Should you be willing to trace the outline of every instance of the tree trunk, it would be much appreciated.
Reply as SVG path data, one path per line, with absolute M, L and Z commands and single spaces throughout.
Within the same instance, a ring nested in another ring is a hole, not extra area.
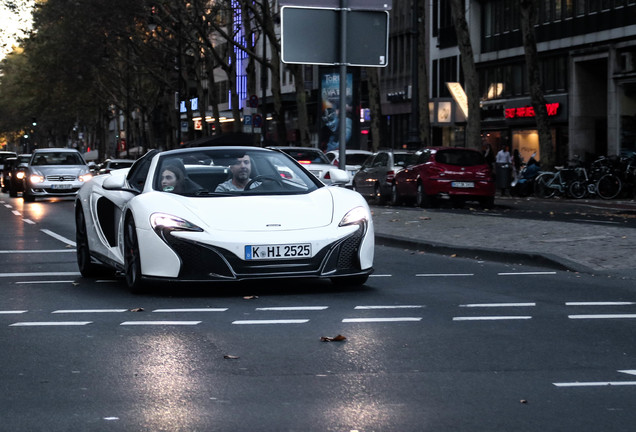
M 536 22 L 537 0 L 523 0 L 520 2 L 521 22 L 521 26 L 525 55 L 531 102 L 534 109 L 539 138 L 540 158 L 541 163 L 544 169 L 552 169 L 555 164 L 555 153 L 546 106 L 546 101 L 543 93 L 540 76 L 540 72 L 535 33 L 534 28 Z
M 467 148 L 481 149 L 481 123 L 480 104 L 479 81 L 475 64 L 469 29 L 466 19 L 465 0 L 451 0 L 451 9 L 455 27 L 460 55 L 461 64 L 464 75 L 464 88 L 467 96 L 468 104 L 468 113 L 467 124 L 465 134 Z

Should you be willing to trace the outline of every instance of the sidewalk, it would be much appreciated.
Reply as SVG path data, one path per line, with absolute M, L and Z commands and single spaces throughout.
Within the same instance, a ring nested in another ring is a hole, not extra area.
M 433 253 L 508 262 L 527 263 L 584 273 L 608 275 L 636 280 L 636 229 L 623 227 L 619 225 L 527 219 L 506 216 L 496 209 L 462 214 L 442 209 L 429 210 L 411 207 L 371 206 L 372 210 L 377 244 L 410 248 Z M 636 209 L 636 203 L 615 203 L 620 208 L 626 206 Z

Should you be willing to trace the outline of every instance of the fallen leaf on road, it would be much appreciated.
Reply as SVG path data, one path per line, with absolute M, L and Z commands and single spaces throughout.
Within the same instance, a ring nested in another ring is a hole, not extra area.
M 346 337 L 341 335 L 337 335 L 336 337 L 326 337 L 322 336 L 320 340 L 323 342 L 338 342 L 345 341 L 346 339 Z
M 224 355 L 224 359 L 229 359 L 233 360 L 238 359 L 240 358 L 238 356 L 230 355 Z
M 426 216 L 420 216 L 419 219 L 422 220 L 431 220 L 431 218 Z
M 526 404 L 529 402 L 527 400 L 523 399 L 519 401 L 521 402 L 519 403 Z
M 400 221 L 400 219 L 391 219 L 390 222 L 396 222 Z
M 251 295 L 253 296 L 244 296 L 243 299 L 248 300 L 258 299 L 258 296 Z
M 128 311 L 133 312 L 141 312 L 145 310 L 141 307 L 138 307 L 136 308 L 131 309 Z
M 458 256 L 456 255 L 458 254 L 453 254 L 449 256 L 452 257 L 453 257 L 453 258 Z

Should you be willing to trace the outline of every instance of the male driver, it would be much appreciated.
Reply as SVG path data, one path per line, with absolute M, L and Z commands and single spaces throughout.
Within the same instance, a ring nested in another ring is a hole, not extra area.
M 244 155 L 244 156 L 236 159 L 229 168 L 233 176 L 228 180 L 218 185 L 215 190 L 217 192 L 225 192 L 242 191 L 250 180 L 251 166 L 251 161 L 249 155 Z

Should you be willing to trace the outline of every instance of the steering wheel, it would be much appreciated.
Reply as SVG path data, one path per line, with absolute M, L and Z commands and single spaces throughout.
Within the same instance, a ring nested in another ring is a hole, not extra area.
M 284 186 L 280 177 L 276 176 L 264 175 L 259 175 L 252 179 L 245 185 L 244 190 L 250 190 L 252 185 L 258 182 L 271 181 L 276 183 L 280 186 L 282 187 Z

